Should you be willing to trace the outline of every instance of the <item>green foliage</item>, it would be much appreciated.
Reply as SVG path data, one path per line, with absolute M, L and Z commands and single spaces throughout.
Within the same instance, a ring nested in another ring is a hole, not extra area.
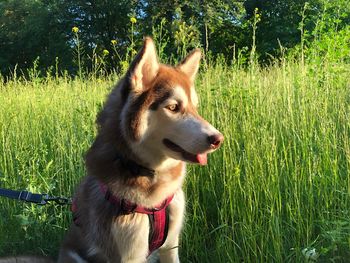
M 302 63 L 294 59 L 284 58 L 266 69 L 254 64 L 254 70 L 242 68 L 240 59 L 229 67 L 220 60 L 209 60 L 206 71 L 200 73 L 196 86 L 201 99 L 200 113 L 226 135 L 222 149 L 210 156 L 207 168 L 190 165 L 185 186 L 187 197 L 187 218 L 181 242 L 181 259 L 185 262 L 304 262 L 314 250 L 319 262 L 346 262 L 349 257 L 350 215 L 348 209 L 350 205 L 350 165 L 349 82 L 349 65 L 344 61 L 324 61 L 321 65 L 307 59 Z M 70 196 L 79 180 L 85 173 L 83 158 L 84 153 L 92 143 L 95 133 L 95 117 L 108 93 L 118 77 L 114 75 L 98 78 L 86 74 L 83 79 L 70 77 L 46 78 L 38 76 L 33 68 L 30 81 L 20 78 L 0 83 L 0 186 L 15 189 L 27 189 L 37 192 L 47 192 L 54 195 Z M 21 254 L 48 254 L 55 257 L 61 240 L 71 220 L 69 208 L 52 206 L 39 207 L 0 198 L 0 255 Z
M 340 32 L 346 36 L 345 28 L 350 23 L 348 2 L 344 0 L 329 1 L 331 0 L 265 1 L 250 0 L 240 1 L 214 0 L 186 1 L 155 0 L 139 1 L 117 1 L 55 0 L 51 1 L 41 0 L 5 0 L 0 3 L 0 57 L 1 73 L 7 76 L 13 73 L 15 66 L 21 75 L 33 64 L 34 60 L 40 57 L 39 69 L 43 72 L 58 60 L 56 73 L 61 74 L 66 70 L 71 74 L 82 76 L 86 72 L 98 72 L 103 75 L 113 71 L 124 72 L 135 52 L 135 48 L 141 42 L 144 35 L 162 36 L 162 47 L 160 57 L 165 58 L 171 57 L 170 61 L 177 61 L 193 47 L 202 47 L 206 56 L 216 57 L 223 54 L 227 62 L 244 55 L 247 61 L 252 61 L 252 54 L 261 62 L 267 62 L 273 57 L 280 57 L 286 48 L 289 49 L 300 45 L 303 53 L 312 41 L 318 41 L 321 50 Z M 77 34 L 70 31 L 74 27 L 79 27 L 79 48 L 76 41 Z M 258 10 L 259 23 L 256 23 L 255 10 Z M 117 41 L 111 46 L 112 40 Z M 135 18 L 133 24 L 130 18 Z M 328 34 L 328 40 L 324 38 Z M 105 55 L 108 50 L 109 55 Z
M 335 62 L 340 61 L 345 61 L 349 62 L 350 56 L 350 7 L 347 1 L 337 1 L 337 3 L 330 1 L 325 1 L 322 12 L 320 13 L 314 29 L 311 33 L 307 32 L 305 37 L 308 43 L 307 57 L 312 60 L 317 60 L 321 57 L 323 61 L 331 61 Z
M 28 80 L 14 80 L 0 85 L 0 186 L 15 189 L 26 189 L 36 192 L 49 193 L 60 196 L 71 196 L 79 179 L 84 175 L 83 155 L 91 143 L 94 135 L 94 120 L 107 91 L 101 88 L 101 80 L 93 79 L 86 81 L 64 78 L 56 79 L 47 78 Z M 21 203 L 1 198 L 0 203 L 0 255 L 13 255 L 25 252 L 31 254 L 50 254 L 55 257 L 62 238 L 71 220 L 69 207 L 62 207 L 51 205 L 43 207 Z M 109 87 L 114 82 L 103 79 L 103 87 Z
M 247 19 L 250 20 L 254 19 L 254 13 L 256 8 L 258 8 L 261 19 L 260 23 L 259 23 L 256 37 L 257 49 L 258 53 L 261 54 L 263 59 L 267 59 L 267 53 L 275 56 L 279 49 L 279 42 L 285 47 L 289 48 L 300 42 L 300 35 L 298 30 L 298 26 L 301 19 L 300 13 L 303 8 L 305 1 L 303 0 L 292 0 L 286 1 L 282 0 L 268 1 L 248 0 L 250 1 L 245 1 L 244 5 L 247 13 Z
M 204 67 L 197 84 L 201 99 L 200 112 L 224 133 L 226 138 L 223 148 L 211 156 L 207 168 L 190 166 L 185 189 L 189 200 L 186 225 L 181 245 L 181 259 L 186 262 L 305 262 L 314 254 L 319 262 L 346 262 L 350 256 L 350 215 L 348 211 L 350 204 L 350 140 L 349 114 L 350 7 L 347 0 L 275 1 L 209 1 L 179 2 L 154 0 L 140 1 L 7 0 L 0 2 L 0 69 L 4 75 L 0 75 L 0 186 L 68 196 L 72 194 L 77 183 L 84 174 L 83 155 L 92 142 L 95 132 L 94 119 L 106 95 L 118 77 L 115 73 L 125 73 L 144 35 L 149 34 L 155 38 L 162 62 L 174 62 L 194 47 L 202 47 L 205 53 Z M 68 209 L 54 206 L 40 207 L 0 199 L 0 255 L 31 253 L 56 255 L 61 239 L 71 220 Z M 260 61 L 269 61 L 270 66 L 261 67 Z M 72 78 L 69 74 L 77 74 L 80 78 Z
M 13 70 L 16 63 L 20 69 L 24 69 L 29 68 L 37 57 L 40 57 L 41 65 L 46 66 L 55 64 L 55 58 L 58 57 L 65 62 L 69 61 L 69 63 L 64 63 L 60 66 L 67 68 L 71 60 L 70 51 L 68 45 L 68 40 L 65 33 L 60 26 L 59 20 L 60 10 L 55 2 L 24 0 L 5 0 L 0 2 L 0 70 L 5 74 L 9 74 L 10 70 Z

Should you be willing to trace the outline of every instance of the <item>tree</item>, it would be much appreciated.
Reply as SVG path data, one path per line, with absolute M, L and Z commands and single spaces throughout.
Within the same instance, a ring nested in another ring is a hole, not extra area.
M 326 5 L 336 6 L 342 3 L 348 6 L 347 1 L 340 0 L 336 1 L 314 0 L 272 0 L 268 1 L 250 0 L 245 0 L 244 5 L 247 14 L 246 18 L 248 22 L 254 20 L 254 13 L 257 8 L 261 20 L 258 24 L 258 28 L 256 33 L 257 51 L 260 55 L 261 59 L 264 60 L 268 58 L 268 54 L 275 56 L 279 56 L 280 46 L 281 45 L 286 48 L 291 48 L 300 43 L 301 39 L 301 22 L 303 19 L 303 32 L 312 32 L 318 22 L 320 17 L 323 12 Z
M 60 26 L 59 21 L 59 11 L 55 1 L 41 1 L 19 0 L 5 0 L 0 3 L 0 60 L 0 70 L 5 74 L 14 69 L 16 64 L 21 69 L 25 69 L 32 66 L 33 61 L 38 57 L 40 58 L 40 65 L 44 67 L 55 64 L 55 58 L 59 57 L 63 67 L 67 67 L 71 58 L 67 41 L 67 35 Z

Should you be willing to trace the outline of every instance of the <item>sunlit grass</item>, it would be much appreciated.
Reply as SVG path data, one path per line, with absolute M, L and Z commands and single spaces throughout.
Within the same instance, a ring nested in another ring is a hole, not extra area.
M 185 187 L 188 201 L 186 222 L 180 250 L 182 262 L 299 262 L 303 260 L 302 249 L 314 247 L 322 260 L 337 260 L 343 262 L 350 257 L 350 178 L 349 174 L 350 154 L 350 102 L 349 65 L 300 66 L 296 63 L 287 63 L 266 69 L 246 71 L 235 67 L 213 66 L 200 74 L 197 85 L 201 100 L 200 113 L 226 135 L 222 149 L 211 155 L 207 167 L 190 166 Z M 94 138 L 96 115 L 112 85 L 117 79 L 112 77 L 107 80 L 85 79 L 76 80 L 64 79 L 51 80 L 13 81 L 0 85 L 0 183 L 1 187 L 70 196 L 76 184 L 84 174 L 83 156 Z M 71 219 L 68 207 L 39 207 L 0 198 L 0 255 L 46 253 L 55 256 L 61 239 Z

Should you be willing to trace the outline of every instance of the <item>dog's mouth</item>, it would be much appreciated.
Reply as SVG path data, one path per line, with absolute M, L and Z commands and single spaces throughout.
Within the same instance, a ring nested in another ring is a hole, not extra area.
M 168 139 L 163 139 L 163 142 L 166 147 L 175 152 L 180 153 L 185 160 L 193 163 L 197 163 L 201 165 L 206 165 L 207 163 L 207 153 L 193 154 L 188 152 L 182 148 L 178 145 L 174 143 Z

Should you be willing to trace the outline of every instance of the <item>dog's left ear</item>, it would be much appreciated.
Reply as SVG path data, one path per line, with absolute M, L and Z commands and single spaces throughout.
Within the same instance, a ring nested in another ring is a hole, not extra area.
M 201 57 L 201 50 L 197 48 L 198 49 L 195 49 L 187 55 L 177 67 L 178 68 L 188 76 L 192 82 L 193 83 L 195 79 L 195 77 L 198 71 Z
M 158 72 L 159 68 L 159 64 L 155 46 L 153 40 L 149 37 L 145 37 L 143 46 L 132 63 L 128 74 L 130 78 L 131 83 L 131 87 L 134 92 L 142 92 L 149 83 L 154 79 Z

